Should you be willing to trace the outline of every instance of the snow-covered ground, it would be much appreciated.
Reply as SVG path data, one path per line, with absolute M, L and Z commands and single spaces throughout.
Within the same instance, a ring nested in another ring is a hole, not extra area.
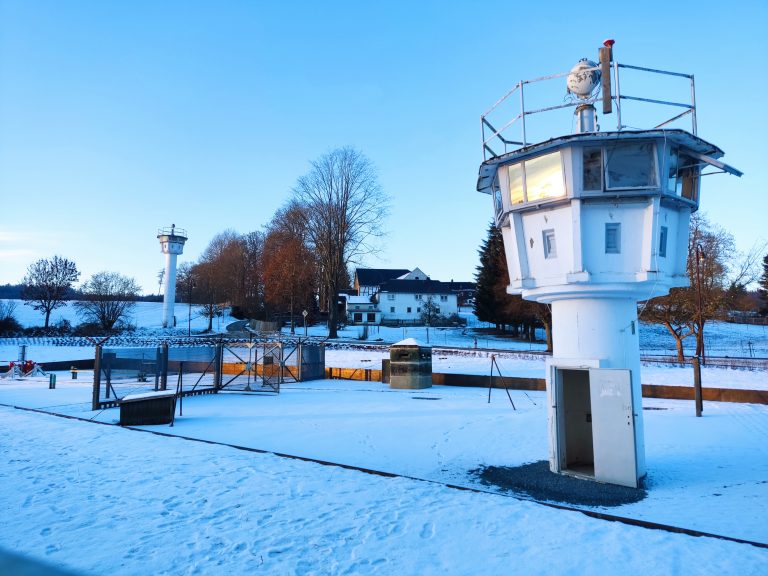
M 367 341 L 362 341 L 363 327 L 347 326 L 340 329 L 340 339 L 351 344 L 345 349 L 328 349 L 325 363 L 332 367 L 361 368 L 380 368 L 381 359 L 388 357 L 386 350 L 353 350 L 354 344 L 390 344 L 406 338 L 414 338 L 427 345 L 466 348 L 462 353 L 436 353 L 433 357 L 433 371 L 447 373 L 484 374 L 490 373 L 490 353 L 473 348 L 539 352 L 546 348 L 541 342 L 530 343 L 488 334 L 478 329 L 487 325 L 479 322 L 469 311 L 463 311 L 469 325 L 465 328 L 436 328 L 414 327 L 398 328 L 370 327 Z M 709 355 L 768 358 L 768 326 L 759 326 L 713 322 L 706 327 Z M 48 338 L 29 338 L 24 340 L 0 338 L 0 365 L 18 359 L 19 343 L 27 343 L 27 358 L 40 362 L 93 358 L 93 348 L 89 346 L 51 346 Z M 768 390 L 768 379 L 764 371 L 734 370 L 706 366 L 703 370 L 703 386 Z M 180 326 L 175 330 L 165 331 L 161 328 L 162 303 L 139 302 L 130 320 L 137 328 L 137 337 L 169 334 L 186 335 L 186 323 L 181 322 L 181 313 L 190 311 L 183 304 L 175 307 Z M 544 359 L 534 354 L 507 356 L 498 352 L 497 360 L 503 376 L 544 378 Z M 692 386 L 691 368 L 679 368 L 650 364 L 643 367 L 642 375 L 643 383 L 665 385 Z M 643 354 L 674 354 L 674 345 L 666 330 L 658 325 L 641 324 L 641 350 Z M 15 300 L 16 316 L 24 326 L 40 325 L 40 314 Z M 78 321 L 74 307 L 68 305 L 55 311 L 52 317 L 52 324 L 66 318 L 75 325 Z M 191 332 L 198 333 L 207 328 L 207 320 L 201 317 L 193 306 L 191 318 Z M 328 335 L 325 325 L 307 327 L 307 335 L 322 338 Z M 214 327 L 222 330 L 235 319 L 225 316 L 215 322 Z M 304 328 L 297 324 L 296 335 L 304 335 Z M 688 338 L 685 343 L 692 345 L 694 340 Z
M 138 328 L 149 329 L 162 329 L 162 302 L 137 302 L 130 313 L 127 323 Z M 175 305 L 174 312 L 177 322 L 177 329 L 186 333 L 188 326 L 193 331 L 199 331 L 207 329 L 208 319 L 201 316 L 198 307 L 193 306 L 191 309 L 185 304 L 180 303 Z M 44 315 L 30 306 L 24 304 L 23 300 L 0 300 L 0 302 L 9 303 L 15 306 L 13 315 L 23 327 L 42 327 L 44 323 Z M 63 306 L 52 311 L 49 324 L 55 326 L 66 320 L 73 327 L 84 321 L 78 314 L 73 302 L 67 302 Z M 221 317 L 213 319 L 213 330 L 224 330 L 227 324 L 235 320 L 231 317 L 225 314 Z
M 263 454 L 0 407 L 0 508 L 6 512 L 0 527 L 0 546 L 89 574 L 240 574 L 260 571 L 270 574 L 498 574 L 506 573 L 765 574 L 768 550 L 749 545 L 651 530 L 598 520 L 489 492 L 470 471 L 486 465 L 514 466 L 547 458 L 547 432 L 543 392 L 512 392 L 517 411 L 499 390 L 488 405 L 486 389 L 440 387 L 417 391 L 392 390 L 377 382 L 319 381 L 285 386 L 279 396 L 232 394 L 187 398 L 174 426 L 144 427 L 160 432 L 359 466 L 438 482 L 427 483 L 409 478 L 387 478 Z M 768 543 L 768 406 L 706 403 L 704 418 L 694 418 L 692 402 L 645 400 L 645 432 L 649 491 L 644 501 L 603 510 L 618 515 Z M 0 383 L 0 404 L 39 408 L 108 423 L 118 420 L 118 409 L 90 412 L 88 382 L 60 380 L 55 390 L 49 390 L 45 379 Z M 445 487 L 442 482 L 478 487 L 490 493 L 468 493 Z
M 47 377 L 0 381 L 0 547 L 89 574 L 236 574 L 256 572 L 275 574 L 494 574 L 498 573 L 765 574 L 768 550 L 713 538 L 697 538 L 598 520 L 512 497 L 480 483 L 473 471 L 483 466 L 516 466 L 548 458 L 544 393 L 511 391 L 517 410 L 513 410 L 502 390 L 495 390 L 489 405 L 485 389 L 439 387 L 417 391 L 392 390 L 376 382 L 320 381 L 286 385 L 278 397 L 227 393 L 186 399 L 174 426 L 145 427 L 158 432 L 373 469 L 408 477 L 388 478 L 214 444 L 205 444 L 11 408 L 26 407 L 112 424 L 118 421 L 119 410 L 90 411 L 91 382 L 59 371 L 57 389 L 49 390 Z M 704 418 L 694 418 L 693 402 L 644 399 L 648 493 L 642 501 L 600 511 L 768 544 L 768 406 L 704 402 Z M 491 353 L 474 347 L 518 350 L 515 354 L 496 352 L 504 376 L 544 377 L 543 357 L 534 353 L 541 345 L 485 336 L 470 329 L 371 329 L 368 342 L 393 342 L 410 337 L 436 345 L 464 347 L 464 351 L 433 354 L 435 372 L 488 374 Z M 341 331 L 350 344 L 326 351 L 327 366 L 378 368 L 387 350 L 358 349 L 359 326 Z M 766 372 L 704 368 L 703 385 L 768 389 Z M 767 348 L 764 327 L 713 325 L 710 333 L 737 357 L 737 333 L 752 343 L 752 350 Z M 49 346 L 46 340 L 29 340 L 27 357 L 39 362 L 93 357 L 92 347 Z M 690 385 L 690 368 L 643 366 L 645 383 Z M 145 334 L 159 335 L 159 304 L 141 304 Z M 18 341 L 0 343 L 0 360 L 17 358 Z M 446 487 L 446 483 L 480 488 L 483 493 L 464 492 Z M 323 326 L 309 327 L 310 335 L 323 336 Z

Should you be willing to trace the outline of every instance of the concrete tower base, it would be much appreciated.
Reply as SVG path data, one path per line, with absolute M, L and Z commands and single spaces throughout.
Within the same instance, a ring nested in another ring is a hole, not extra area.
M 547 364 L 547 389 L 549 401 L 550 467 L 552 471 L 592 477 L 597 480 L 637 487 L 645 473 L 645 463 L 637 304 L 634 297 L 607 297 L 603 293 L 600 298 L 571 298 L 552 302 L 553 325 L 557 326 L 553 341 L 553 357 Z

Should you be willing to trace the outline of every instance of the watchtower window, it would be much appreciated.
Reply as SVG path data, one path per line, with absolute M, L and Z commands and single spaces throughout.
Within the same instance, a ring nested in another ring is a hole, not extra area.
M 522 163 L 509 165 L 508 171 L 510 198 L 510 204 L 519 204 L 524 202 L 523 183 L 523 176 Z
M 502 214 L 503 210 L 502 195 L 500 188 L 498 186 L 494 186 L 493 191 L 494 212 L 497 219 L 498 220 Z
M 602 148 L 585 148 L 583 151 L 583 157 L 582 188 L 586 191 L 598 191 L 602 190 Z
M 700 167 L 697 161 L 690 157 L 681 154 L 679 161 L 678 176 L 676 184 L 676 194 L 694 202 L 698 201 Z
M 678 171 L 678 149 L 675 147 L 670 147 L 667 159 L 667 172 L 668 176 L 667 181 L 667 192 L 674 195 L 677 191 Z
M 653 142 L 623 142 L 606 147 L 605 171 L 606 175 L 606 188 L 610 190 L 633 188 L 648 188 L 657 186 L 656 166 Z
M 508 171 L 510 202 L 513 205 L 528 202 L 533 202 L 564 197 L 566 193 L 563 172 L 561 153 L 557 151 L 508 166 Z
M 685 198 L 694 202 L 698 200 L 698 195 L 700 168 L 698 161 L 684 154 L 679 154 L 678 148 L 671 148 L 668 158 L 668 167 L 667 192 Z
M 621 228 L 619 223 L 606 223 L 605 228 L 605 254 L 619 254 L 621 242 L 620 234 Z
M 666 257 L 667 246 L 668 228 L 665 226 L 661 226 L 660 229 L 659 242 L 659 246 L 658 253 L 660 257 Z
M 555 237 L 555 233 L 553 229 L 542 230 L 544 254 L 546 259 L 554 259 L 557 255 Z
M 543 155 L 524 162 L 526 195 L 528 203 L 540 200 L 557 198 L 565 196 L 565 189 L 561 156 L 560 151 Z

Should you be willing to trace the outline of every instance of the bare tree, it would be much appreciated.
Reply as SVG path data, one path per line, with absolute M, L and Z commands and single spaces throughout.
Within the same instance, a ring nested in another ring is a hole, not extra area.
M 308 242 L 315 254 L 319 265 L 321 286 L 327 294 L 329 338 L 337 338 L 338 308 L 338 294 L 346 276 L 348 265 L 360 256 L 372 252 L 374 248 L 373 242 L 382 235 L 382 223 L 389 210 L 389 200 L 380 187 L 374 167 L 370 160 L 361 153 L 349 147 L 332 150 L 312 163 L 310 171 L 299 179 L 293 191 L 295 200 L 306 209 L 305 225 Z
M 675 340 L 679 360 L 684 361 L 683 340 L 691 335 L 696 338 L 696 356 L 704 356 L 704 329 L 707 321 L 726 316 L 729 297 L 728 287 L 731 282 L 742 282 L 752 265 L 738 263 L 732 234 L 712 224 L 702 215 L 697 213 L 691 217 L 687 265 L 690 287 L 672 289 L 669 295 L 653 299 L 647 302 L 642 311 L 642 320 L 663 324 Z
M 0 300 L 0 334 L 5 335 L 14 333 L 20 331 L 22 327 L 15 316 L 17 305 L 17 303 L 13 301 L 4 301 Z
M 264 312 L 264 293 L 263 264 L 265 240 L 265 235 L 257 230 L 244 235 L 243 240 L 243 289 L 239 305 L 244 315 L 249 318 L 263 318 Z
M 78 280 L 80 273 L 77 269 L 75 263 L 59 256 L 55 256 L 51 259 L 41 259 L 35 262 L 28 267 L 27 273 L 22 281 L 23 286 L 22 295 L 25 305 L 30 305 L 36 310 L 43 312 L 45 316 L 45 328 L 49 327 L 50 316 L 52 311 L 64 305 L 65 299 L 70 291 L 74 282 Z
M 192 270 L 196 285 L 196 299 L 200 302 L 202 315 L 208 319 L 208 332 L 213 329 L 213 319 L 222 315 L 224 309 L 238 299 L 245 287 L 244 264 L 244 241 L 240 234 L 232 230 L 226 230 L 214 237 Z
M 440 316 L 440 309 L 433 295 L 428 295 L 421 306 L 421 321 L 427 326 L 435 326 Z
M 104 271 L 93 275 L 81 288 L 81 300 L 75 303 L 78 312 L 84 320 L 96 323 L 104 330 L 111 330 L 121 323 L 125 322 L 129 313 L 136 304 L 136 299 L 141 289 L 133 278 L 126 277 L 114 272 Z

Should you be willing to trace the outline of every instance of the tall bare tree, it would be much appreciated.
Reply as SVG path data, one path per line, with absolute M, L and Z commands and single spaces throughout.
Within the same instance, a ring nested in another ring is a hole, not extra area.
M 119 324 L 125 322 L 131 310 L 135 307 L 140 288 L 135 279 L 121 275 L 115 272 L 104 272 L 95 273 L 81 288 L 81 299 L 74 304 L 78 312 L 85 320 L 97 323 L 103 330 L 111 330 Z
M 80 275 L 74 262 L 57 255 L 50 259 L 41 259 L 30 265 L 22 282 L 23 286 L 22 295 L 25 305 L 30 305 L 36 310 L 43 312 L 45 319 L 45 328 L 49 327 L 50 316 L 52 311 L 64 305 L 65 300 L 73 285 L 78 279 Z
M 202 315 L 208 319 L 208 331 L 212 331 L 213 319 L 221 315 L 224 309 L 232 300 L 241 275 L 239 269 L 242 264 L 242 241 L 240 235 L 233 230 L 227 230 L 216 235 L 211 241 L 192 270 L 196 285 L 196 296 L 201 306 Z
M 254 231 L 243 236 L 243 248 L 244 270 L 243 291 L 238 303 L 244 315 L 249 318 L 263 318 L 264 310 L 264 290 L 263 267 L 265 236 L 262 232 Z
M 329 338 L 337 338 L 338 310 L 338 294 L 347 275 L 348 265 L 359 257 L 374 251 L 374 241 L 383 235 L 382 223 L 389 210 L 389 201 L 378 182 L 377 174 L 371 161 L 360 152 L 348 147 L 332 150 L 311 163 L 311 170 L 299 179 L 293 191 L 295 200 L 306 209 L 305 225 L 308 242 L 316 256 L 320 271 L 321 286 L 327 294 Z
M 231 306 L 234 314 L 240 317 L 256 318 L 263 314 L 263 295 L 262 264 L 264 236 L 260 231 L 241 235 L 233 230 L 225 230 L 214 237 L 190 272 L 195 284 L 194 299 L 201 307 L 202 314 L 208 319 L 208 331 L 212 330 L 213 318 L 219 316 L 227 306 Z

